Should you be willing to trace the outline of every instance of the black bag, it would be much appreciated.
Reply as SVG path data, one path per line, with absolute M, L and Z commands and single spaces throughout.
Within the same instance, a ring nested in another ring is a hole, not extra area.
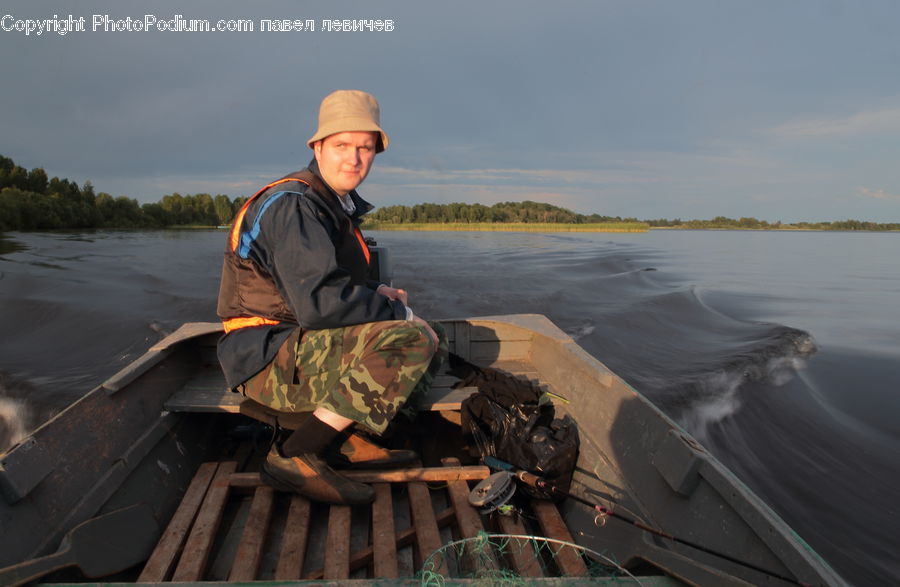
M 555 418 L 555 411 L 548 395 L 530 382 L 495 369 L 478 367 L 451 353 L 450 358 L 450 373 L 463 379 L 456 387 L 476 386 L 479 390 L 461 403 L 461 421 L 463 430 L 473 436 L 482 457 L 491 456 L 546 479 L 563 491 L 568 491 L 578 454 L 579 440 L 576 422 L 570 417 Z M 540 490 L 526 486 L 524 490 L 536 497 L 547 499 L 556 497 Z

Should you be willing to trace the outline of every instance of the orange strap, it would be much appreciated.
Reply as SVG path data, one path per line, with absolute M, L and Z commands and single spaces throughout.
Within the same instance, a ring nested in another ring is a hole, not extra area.
M 234 330 L 250 327 L 266 325 L 275 325 L 279 324 L 279 321 L 254 316 L 252 317 L 241 317 L 231 318 L 223 321 L 224 331 L 228 333 Z
M 370 264 L 371 254 L 369 249 L 359 228 L 355 226 L 355 234 L 365 257 L 367 265 Z

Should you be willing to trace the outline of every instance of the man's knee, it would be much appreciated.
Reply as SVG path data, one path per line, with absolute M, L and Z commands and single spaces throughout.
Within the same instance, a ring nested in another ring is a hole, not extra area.
M 424 324 L 416 322 L 411 323 L 411 325 L 415 330 L 417 335 L 417 342 L 416 347 L 421 348 L 423 352 L 427 354 L 429 358 L 437 351 L 437 342 L 433 330 L 428 326 Z
M 369 343 L 378 349 L 393 348 L 420 348 L 426 345 L 429 339 L 426 329 L 419 323 L 403 320 L 395 320 L 371 323 L 365 335 Z
M 430 333 L 429 328 L 419 322 L 405 321 L 395 321 L 388 324 L 374 347 L 377 353 L 402 354 L 405 358 L 404 362 L 415 363 L 427 363 L 436 352 L 437 346 Z

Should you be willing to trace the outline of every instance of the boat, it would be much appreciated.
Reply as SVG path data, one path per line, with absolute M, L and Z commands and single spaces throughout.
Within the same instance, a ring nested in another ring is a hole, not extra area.
M 227 390 L 214 352 L 222 330 L 218 323 L 188 323 L 158 342 L 143 355 L 50 420 L 0 458 L 0 524 L 2 531 L 0 585 L 32 580 L 47 584 L 90 583 L 94 585 L 231 583 L 280 585 L 316 581 L 338 584 L 481 584 L 505 581 L 545 585 L 600 583 L 614 585 L 845 585 L 844 580 L 743 483 L 686 432 L 542 315 L 508 315 L 442 321 L 453 352 L 474 364 L 512 374 L 566 400 L 555 402 L 558 415 L 569 415 L 579 423 L 580 451 L 572 480 L 562 500 L 535 499 L 514 488 L 535 477 L 511 471 L 508 508 L 474 507 L 470 497 L 504 467 L 490 468 L 475 458 L 460 428 L 460 401 L 477 391 L 447 373 L 440 374 L 420 407 L 414 433 L 405 437 L 423 455 L 420 463 L 395 471 L 348 471 L 347 475 L 373 484 L 377 497 L 371 506 L 330 506 L 271 489 L 260 481 L 258 468 L 268 449 L 276 415 L 253 413 L 242 396 Z

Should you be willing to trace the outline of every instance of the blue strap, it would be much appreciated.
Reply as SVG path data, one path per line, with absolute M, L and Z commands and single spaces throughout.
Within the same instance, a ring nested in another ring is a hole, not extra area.
M 241 234 L 240 245 L 237 252 L 240 257 L 245 259 L 249 257 L 250 247 L 259 235 L 261 219 L 263 215 L 271 204 L 284 195 L 289 194 L 303 195 L 300 192 L 280 191 L 268 197 L 261 207 L 255 218 L 250 230 Z

